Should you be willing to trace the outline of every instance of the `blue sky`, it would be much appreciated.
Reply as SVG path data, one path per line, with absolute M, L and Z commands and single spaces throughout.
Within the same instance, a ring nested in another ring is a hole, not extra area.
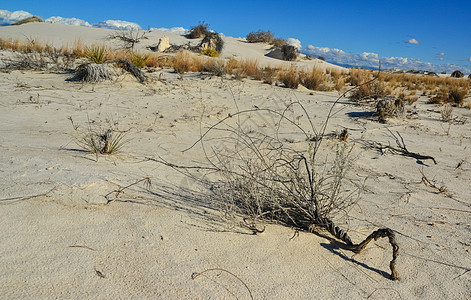
M 370 1 L 277 1 L 188 1 L 112 1 L 51 1 L 1 0 L 0 9 L 12 12 L 22 10 L 46 19 L 53 16 L 68 18 L 74 17 L 95 24 L 108 20 L 119 20 L 138 23 L 143 29 L 165 27 L 180 27 L 189 28 L 203 21 L 210 24 L 210 28 L 227 36 L 244 37 L 251 31 L 270 30 L 276 37 L 297 39 L 301 41 L 303 53 L 324 56 L 327 60 L 346 65 L 376 66 L 380 58 L 384 67 L 399 67 L 405 69 L 427 69 L 435 71 L 460 69 L 467 73 L 471 73 L 471 35 L 470 31 L 471 13 L 471 1 L 434 1 L 384 1 L 380 0 Z

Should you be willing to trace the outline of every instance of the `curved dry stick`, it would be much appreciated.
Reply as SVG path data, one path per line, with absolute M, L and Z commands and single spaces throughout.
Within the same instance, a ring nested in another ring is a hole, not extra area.
M 246 288 L 249 293 L 251 299 L 254 299 L 252 294 L 249 288 L 245 282 L 243 281 L 237 276 L 231 272 L 227 270 L 220 268 L 210 268 L 212 269 L 207 269 L 201 272 L 196 272 L 191 275 L 191 277 L 193 280 L 197 278 L 199 276 L 209 271 L 223 271 L 228 273 L 233 276 L 241 282 Z
M 326 218 L 319 217 L 315 219 L 315 224 L 311 224 L 308 229 L 312 232 L 315 226 L 319 226 L 326 229 L 333 235 L 345 243 L 347 247 L 346 248 L 352 252 L 359 253 L 364 250 L 371 240 L 376 240 L 380 238 L 388 237 L 388 238 L 393 250 L 393 258 L 390 263 L 390 267 L 391 273 L 390 278 L 393 280 L 399 280 L 399 276 L 396 267 L 396 261 L 399 254 L 399 247 L 396 240 L 394 231 L 388 228 L 382 228 L 377 230 L 373 232 L 364 240 L 358 244 L 353 244 L 353 243 L 347 232 L 343 230 L 334 224 L 330 219 Z

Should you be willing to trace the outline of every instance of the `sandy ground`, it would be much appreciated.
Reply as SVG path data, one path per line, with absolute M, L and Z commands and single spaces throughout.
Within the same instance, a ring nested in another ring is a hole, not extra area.
M 198 149 L 180 152 L 198 139 L 200 131 L 236 110 L 235 102 L 240 110 L 256 106 L 281 110 L 293 101 L 302 102 L 318 127 L 337 96 L 337 92 L 315 92 L 287 89 L 251 80 L 239 81 L 189 73 L 180 78 L 169 70 L 148 74 L 155 79 L 143 86 L 130 76 L 120 77 L 117 81 L 89 84 L 65 81 L 71 74 L 54 74 L 39 72 L 0 73 L 0 227 L 0 293 L 4 299 L 248 299 L 383 299 L 471 299 L 471 247 L 470 198 L 471 158 L 470 109 L 455 108 L 452 115 L 469 120 L 464 125 L 440 122 L 440 109 L 420 98 L 415 107 L 408 107 L 408 118 L 380 124 L 372 114 L 373 108 L 354 106 L 346 100 L 337 104 L 327 132 L 349 128 L 349 141 L 357 158 L 352 176 L 360 181 L 366 179 L 366 189 L 358 203 L 345 215 L 338 218 L 339 225 L 348 230 L 354 242 L 362 240 L 372 231 L 382 227 L 394 228 L 401 248 L 397 266 L 401 281 L 388 280 L 391 249 L 386 239 L 373 242 L 358 256 L 344 250 L 324 232 L 296 234 L 294 229 L 268 223 L 264 233 L 256 235 L 215 211 L 208 200 L 208 191 L 183 175 L 168 167 L 144 158 L 160 156 L 171 162 L 191 164 L 205 159 Z M 126 132 L 127 142 L 118 155 L 98 156 L 80 150 L 75 140 L 89 128 L 113 128 Z M 409 151 L 434 156 L 438 163 L 387 153 L 383 155 L 375 149 L 365 147 L 365 140 L 395 145 L 394 139 L 388 130 L 401 133 Z M 0 28 L 0 37 L 40 34 L 46 40 L 66 39 L 62 34 L 50 31 L 50 24 L 38 24 L 35 32 L 32 27 Z M 263 54 L 254 54 L 264 46 L 244 44 L 235 40 L 240 55 L 264 59 Z M 74 27 L 78 36 L 83 30 L 94 41 L 103 37 L 104 30 Z M 254 123 L 273 128 L 275 121 L 260 114 L 253 114 Z M 117 197 L 115 191 L 146 177 L 153 181 L 150 190 L 141 182 L 127 189 Z M 421 172 L 439 187 L 446 186 L 447 194 L 423 184 Z M 302 138 L 293 134 L 294 143 L 302 144 Z M 292 114 L 294 120 L 301 112 L 294 110 Z M 47 32 L 39 30 L 42 26 L 49 26 Z

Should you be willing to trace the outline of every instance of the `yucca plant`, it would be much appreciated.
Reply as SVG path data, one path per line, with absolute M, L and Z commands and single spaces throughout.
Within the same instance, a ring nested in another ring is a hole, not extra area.
M 96 64 L 101 64 L 105 62 L 106 60 L 106 58 L 107 50 L 105 46 L 93 46 L 89 48 L 88 48 L 85 56 L 92 62 Z
M 114 154 L 120 150 L 126 141 L 123 141 L 124 133 L 118 133 L 117 135 L 113 135 L 113 130 L 109 129 L 101 133 L 97 132 L 90 131 L 82 136 L 78 141 L 78 143 L 82 148 L 84 150 L 92 153 L 101 154 Z
M 149 55 L 147 54 L 142 54 L 133 52 L 130 56 L 130 59 L 133 64 L 139 68 L 142 68 L 146 66 L 149 58 Z

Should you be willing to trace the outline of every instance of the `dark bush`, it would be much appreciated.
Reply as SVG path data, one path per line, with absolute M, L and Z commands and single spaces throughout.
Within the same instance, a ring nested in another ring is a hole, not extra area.
M 465 89 L 453 88 L 449 91 L 448 96 L 448 102 L 450 102 L 455 105 L 460 106 L 462 106 L 464 102 L 464 98 L 465 98 L 467 94 L 467 90 Z
M 208 26 L 209 28 L 209 24 L 206 24 L 203 22 L 198 25 L 191 28 L 186 36 L 187 38 L 194 39 L 200 38 L 205 36 L 209 33 Z
M 325 61 L 325 58 L 322 56 L 318 56 L 318 59 L 324 61 Z
M 260 31 L 254 32 L 250 32 L 252 33 L 247 34 L 246 38 L 247 42 L 252 43 L 272 43 L 274 39 L 274 38 L 273 34 L 269 31 L 264 32 L 259 30 Z
M 465 76 L 464 75 L 461 71 L 457 70 L 453 71 L 455 72 L 452 72 L 451 77 L 457 78 L 461 78 Z
M 293 46 L 289 45 L 283 45 L 281 48 L 281 49 L 283 60 L 288 61 L 292 61 L 296 60 L 298 53 L 297 48 Z
M 214 32 L 207 32 L 199 47 L 203 49 L 202 50 L 208 49 L 212 49 L 218 52 L 219 53 L 221 53 L 224 46 L 224 42 L 220 35 Z

